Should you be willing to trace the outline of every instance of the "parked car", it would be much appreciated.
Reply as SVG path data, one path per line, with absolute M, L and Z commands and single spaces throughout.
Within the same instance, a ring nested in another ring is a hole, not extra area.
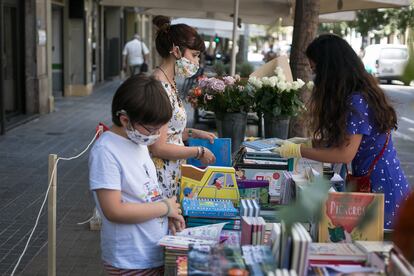
M 406 65 L 408 61 L 408 49 L 406 45 L 384 44 L 376 44 L 374 45 L 370 45 L 365 48 L 365 54 L 362 60 L 367 71 L 375 76 L 380 80 L 386 80 L 388 84 L 393 80 L 400 80 Z

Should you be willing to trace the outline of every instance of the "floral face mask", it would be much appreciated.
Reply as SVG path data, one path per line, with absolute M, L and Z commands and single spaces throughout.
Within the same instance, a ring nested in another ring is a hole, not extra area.
M 160 136 L 160 134 L 150 135 L 148 136 L 141 133 L 136 129 L 132 127 L 133 126 L 129 123 L 128 127 L 126 129 L 126 133 L 129 139 L 133 142 L 140 145 L 146 145 L 146 146 L 154 144 L 159 138 Z
M 199 68 L 199 64 L 192 63 L 191 61 L 184 57 L 182 57 L 176 60 L 175 71 L 178 76 L 185 78 L 189 78 L 195 75 L 197 72 Z M 179 47 L 177 46 L 176 46 L 177 48 Z

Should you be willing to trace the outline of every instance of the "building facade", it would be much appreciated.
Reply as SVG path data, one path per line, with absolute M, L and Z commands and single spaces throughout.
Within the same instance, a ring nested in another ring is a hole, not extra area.
M 91 93 L 95 84 L 118 77 L 122 68 L 122 47 L 135 33 L 139 33 L 147 45 L 152 48 L 152 31 L 151 18 L 142 14 L 141 9 L 101 5 L 99 0 L 0 0 L 0 45 L 2 57 L 0 61 L 0 126 L 0 133 L 5 134 L 8 130 L 41 114 L 45 114 L 53 111 L 55 99 L 60 97 L 79 96 L 86 96 Z

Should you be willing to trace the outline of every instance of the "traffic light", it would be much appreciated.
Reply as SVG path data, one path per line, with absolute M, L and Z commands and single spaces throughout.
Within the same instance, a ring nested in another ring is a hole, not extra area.
M 214 39 L 215 42 L 218 43 L 220 42 L 220 36 L 219 38 L 217 34 Z

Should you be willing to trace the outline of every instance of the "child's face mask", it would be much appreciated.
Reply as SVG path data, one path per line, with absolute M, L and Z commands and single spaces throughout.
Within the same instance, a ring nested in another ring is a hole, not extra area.
M 133 142 L 140 145 L 146 145 L 146 146 L 154 144 L 159 138 L 160 136 L 160 134 L 149 135 L 145 135 L 141 133 L 136 129 L 132 127 L 131 123 L 130 122 L 128 126 L 126 129 L 126 133 L 129 139 Z

